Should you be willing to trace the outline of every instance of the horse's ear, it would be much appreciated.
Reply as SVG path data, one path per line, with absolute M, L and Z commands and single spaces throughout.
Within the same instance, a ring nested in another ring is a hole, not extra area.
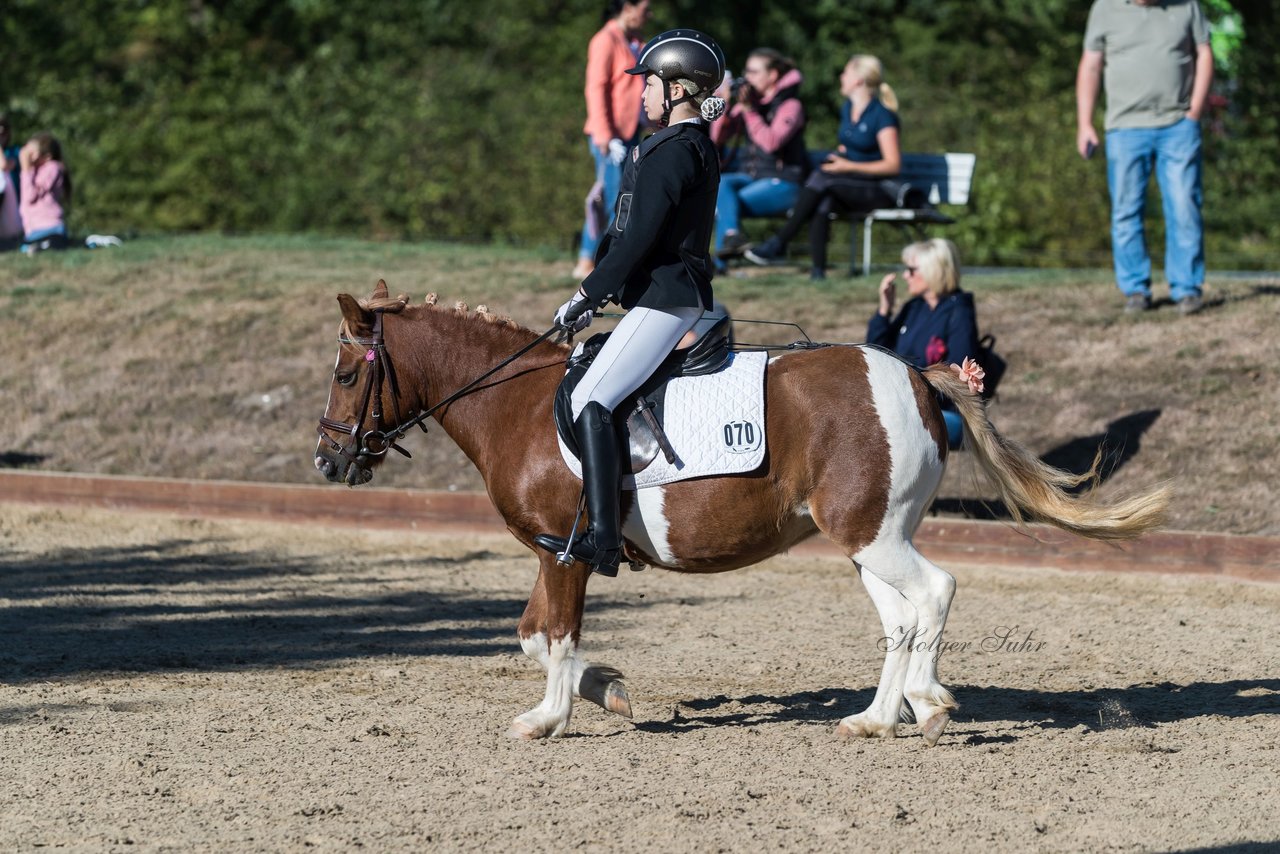
M 354 298 L 347 294 L 340 294 L 337 298 L 340 304 L 343 316 L 352 330 L 357 334 L 368 334 L 372 329 L 374 318 L 373 312 L 365 308 Z
M 388 289 L 385 280 L 379 279 L 374 289 L 372 297 L 374 299 L 386 299 L 388 296 Z

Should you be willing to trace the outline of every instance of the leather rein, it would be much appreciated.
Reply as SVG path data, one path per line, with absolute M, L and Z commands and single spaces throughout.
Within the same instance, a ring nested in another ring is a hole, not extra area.
M 420 411 L 410 419 L 402 421 L 399 406 L 399 390 L 395 372 L 383 333 L 383 309 L 375 310 L 375 320 L 370 337 L 338 337 L 340 345 L 356 345 L 368 348 L 364 358 L 373 368 L 367 373 L 358 416 L 353 424 L 321 416 L 317 430 L 322 442 L 354 466 L 348 473 L 349 483 L 356 470 L 364 470 L 363 459 L 383 457 L 392 448 L 409 459 L 412 455 L 397 443 L 415 425 L 427 433 L 426 420 L 444 407 L 472 391 L 481 383 L 556 333 L 565 331 L 561 325 L 554 325 L 540 336 L 486 372 L 430 407 Z M 384 428 L 383 377 L 389 387 L 395 426 Z M 327 434 L 326 429 L 348 436 L 345 444 L 338 442 Z M 360 427 L 366 420 L 366 414 L 375 428 L 360 434 Z

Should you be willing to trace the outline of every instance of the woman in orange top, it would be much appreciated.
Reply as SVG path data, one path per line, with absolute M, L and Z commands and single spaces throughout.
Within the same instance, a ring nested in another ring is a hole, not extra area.
M 585 89 L 587 117 L 584 129 L 595 169 L 596 182 L 602 186 L 602 209 L 607 217 L 613 211 L 625 159 L 638 140 L 642 104 L 643 78 L 626 73 L 636 62 L 644 47 L 640 33 L 650 16 L 650 0 L 608 0 L 604 13 L 604 25 L 589 42 Z M 607 224 L 592 222 L 589 213 L 583 229 L 579 259 L 572 273 L 580 281 L 593 271 L 597 246 Z

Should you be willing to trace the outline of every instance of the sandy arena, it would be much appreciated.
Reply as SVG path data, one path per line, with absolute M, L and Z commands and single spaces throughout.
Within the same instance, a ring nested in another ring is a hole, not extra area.
M 839 741 L 834 724 L 871 701 L 882 658 L 875 612 L 848 563 L 833 559 L 788 557 L 727 575 L 696 579 L 653 570 L 592 581 L 583 640 L 587 658 L 624 671 L 636 716 L 630 722 L 579 702 L 566 739 L 531 744 L 506 739 L 509 721 L 542 699 L 542 671 L 520 653 L 514 629 L 537 570 L 533 558 L 506 535 L 442 537 L 0 505 L 0 749 L 5 759 L 0 845 L 7 850 L 484 850 L 763 851 L 938 850 L 1143 851 L 1279 843 L 1280 586 L 1199 578 L 948 567 L 960 581 L 939 669 L 962 706 L 937 748 L 926 749 L 911 723 L 896 741 Z

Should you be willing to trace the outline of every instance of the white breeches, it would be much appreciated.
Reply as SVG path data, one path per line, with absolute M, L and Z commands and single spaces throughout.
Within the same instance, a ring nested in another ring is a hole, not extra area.
M 573 417 L 575 421 L 589 401 L 597 402 L 611 411 L 625 398 L 649 378 L 657 367 L 672 351 L 686 332 L 691 329 L 703 314 L 702 307 L 677 307 L 658 309 L 634 307 L 622 318 L 573 392 L 571 400 Z

